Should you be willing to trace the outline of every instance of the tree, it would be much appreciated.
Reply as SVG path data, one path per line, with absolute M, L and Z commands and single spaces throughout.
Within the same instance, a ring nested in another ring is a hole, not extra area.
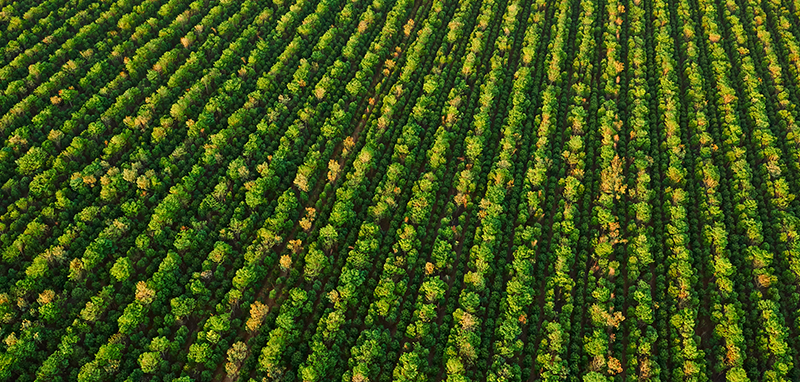
M 110 288 L 106 287 L 98 295 L 91 297 L 90 301 L 87 302 L 84 308 L 80 313 L 81 318 L 85 320 L 90 322 L 94 322 L 105 309 L 108 303 L 108 298 L 110 295 Z
M 393 375 L 396 381 L 420 382 L 424 380 L 424 376 L 420 374 L 420 361 L 419 356 L 416 351 L 414 352 L 404 353 L 400 356 L 399 361 L 393 372 Z
M 129 278 L 132 267 L 131 260 L 127 257 L 118 258 L 110 271 L 111 275 L 117 279 L 117 281 L 123 281 Z
M 214 245 L 214 249 L 209 253 L 208 258 L 218 264 L 223 262 L 227 255 L 233 254 L 233 249 L 230 245 L 226 243 L 221 241 L 217 241 Z
M 327 177 L 329 182 L 333 183 L 338 177 L 340 172 L 341 168 L 338 161 L 331 159 L 330 161 L 329 159 L 328 167 L 329 171 Z
M 583 381 L 586 382 L 606 382 L 607 378 L 603 375 L 597 372 L 590 372 L 583 376 Z
M 119 332 L 123 334 L 129 334 L 133 332 L 133 330 L 137 328 L 144 323 L 147 318 L 146 315 L 146 307 L 141 304 L 137 301 L 135 301 L 126 307 L 123 314 L 118 318 Z
M 243 290 L 249 286 L 256 278 L 256 274 L 252 266 L 249 265 L 244 267 L 237 270 L 235 275 L 232 281 L 233 285 L 236 289 Z
M 254 303 L 250 305 L 250 316 L 247 321 L 246 326 L 251 332 L 255 332 L 260 326 L 269 311 L 269 307 L 259 301 L 255 301 Z
M 147 283 L 143 281 L 139 281 L 136 286 L 136 290 L 135 297 L 137 301 L 145 305 L 152 303 L 156 295 L 156 291 L 149 287 Z
M 108 374 L 113 373 L 119 366 L 124 346 L 116 342 L 112 342 L 101 346 L 96 355 L 94 360 L 85 364 L 81 369 L 78 375 L 78 381 L 83 382 L 92 382 L 107 379 Z
M 156 371 L 159 364 L 161 360 L 160 354 L 156 352 L 144 352 L 139 356 L 138 361 L 143 372 L 146 373 L 153 373 Z
M 194 298 L 180 296 L 182 297 L 178 297 L 174 298 L 169 302 L 172 308 L 172 315 L 178 320 L 180 320 L 191 315 L 195 307 L 196 301 Z
M 420 291 L 424 293 L 428 301 L 432 303 L 440 300 L 444 297 L 444 293 L 446 288 L 446 285 L 440 278 L 436 277 L 425 281 L 420 288 Z
M 193 249 L 197 244 L 196 242 L 199 235 L 195 235 L 195 230 L 191 228 L 182 229 L 178 234 L 173 243 L 175 248 L 182 253 L 189 250 Z
M 41 293 L 40 294 L 37 300 L 40 305 L 39 309 L 38 307 L 39 312 L 44 320 L 50 322 L 57 318 L 60 312 L 59 309 L 59 305 L 57 300 L 57 296 L 53 290 L 48 289 Z
M 211 351 L 209 343 L 195 343 L 190 346 L 187 358 L 191 361 L 200 364 L 205 363 L 207 359 L 211 356 Z
M 291 256 L 287 255 L 282 255 L 280 258 L 279 265 L 280 263 L 281 270 L 285 272 L 291 269 L 292 265 L 292 260 Z
M 218 315 L 210 317 L 206 322 L 204 326 L 205 338 L 208 342 L 216 344 L 221 338 L 221 333 L 227 332 L 230 328 L 230 314 L 225 314 L 223 315 Z
M 323 243 L 323 248 L 329 250 L 334 247 L 338 238 L 338 234 L 336 230 L 332 225 L 328 224 L 319 231 L 320 237 Z
M 235 376 L 238 370 L 238 365 L 246 358 L 248 351 L 247 345 L 241 341 L 237 341 L 228 349 L 227 354 L 227 358 L 228 362 L 225 364 L 226 372 L 231 379 Z
M 150 350 L 154 352 L 163 353 L 169 350 L 171 344 L 168 338 L 162 336 L 156 337 L 151 340 L 149 347 Z
M 328 259 L 324 253 L 313 245 L 309 249 L 305 257 L 305 267 L 304 272 L 306 279 L 312 279 L 318 277 L 326 267 Z
M 84 265 L 82 260 L 78 258 L 74 258 L 70 263 L 69 268 L 69 280 L 79 280 L 83 277 L 84 271 Z

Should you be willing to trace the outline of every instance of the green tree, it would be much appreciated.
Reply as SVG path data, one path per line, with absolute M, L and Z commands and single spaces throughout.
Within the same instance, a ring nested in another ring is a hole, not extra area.
M 313 279 L 319 276 L 327 265 L 327 258 L 325 254 L 320 250 L 316 248 L 313 244 L 309 249 L 305 257 L 305 267 L 304 272 L 306 279 Z
M 606 382 L 607 378 L 603 375 L 599 373 L 595 372 L 590 372 L 583 376 L 583 381 L 586 382 Z
M 137 301 L 134 301 L 125 308 L 123 315 L 118 318 L 119 331 L 123 334 L 130 334 L 135 329 L 142 325 L 146 319 L 146 310 L 148 309 Z
M 112 267 L 110 271 L 111 275 L 117 279 L 117 281 L 123 281 L 128 279 L 130 275 L 132 267 L 131 260 L 127 257 L 122 257 L 117 259 L 115 263 Z
M 328 224 L 319 231 L 321 241 L 322 239 L 323 246 L 327 251 L 334 247 L 338 238 L 338 233 L 332 225 Z
M 156 371 L 161 360 L 161 355 L 156 352 L 145 352 L 140 355 L 138 359 L 141 368 L 144 373 L 153 373 Z
M 160 337 L 156 337 L 152 339 L 150 344 L 149 349 L 154 352 L 164 353 L 168 350 L 171 344 L 168 338 L 162 336 Z
M 210 357 L 211 353 L 210 345 L 207 343 L 195 343 L 190 346 L 189 351 L 187 356 L 189 360 L 198 363 L 203 363 Z
M 170 302 L 172 309 L 172 315 L 178 320 L 182 319 L 189 316 L 193 311 L 195 307 L 196 301 L 194 298 L 180 296 L 182 297 L 173 298 Z

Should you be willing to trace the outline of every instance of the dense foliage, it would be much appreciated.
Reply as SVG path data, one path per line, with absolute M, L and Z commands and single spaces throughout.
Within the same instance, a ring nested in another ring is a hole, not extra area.
M 0 0 L 0 363 L 0 381 L 239 381 L 446 382 L 800 380 L 800 85 L 800 0 Z

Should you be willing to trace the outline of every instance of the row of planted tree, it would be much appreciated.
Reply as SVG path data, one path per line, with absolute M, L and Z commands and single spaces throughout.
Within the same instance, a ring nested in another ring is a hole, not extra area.
M 800 3 L 777 0 L 558 0 L 326 0 L 170 1 L 0 0 L 0 90 L 0 184 L 0 338 L 0 379 L 26 381 L 212 381 L 341 381 L 728 380 L 790 380 L 800 378 L 800 201 L 800 131 L 796 131 L 800 84 Z

